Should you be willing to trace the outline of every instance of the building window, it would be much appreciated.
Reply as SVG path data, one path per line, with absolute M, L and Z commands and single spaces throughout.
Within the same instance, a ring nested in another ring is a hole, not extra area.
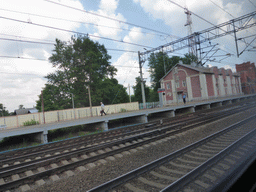
M 179 88 L 179 81 L 176 81 L 176 88 Z
M 182 83 L 183 87 L 186 87 L 186 80 L 183 80 Z
M 170 84 L 168 82 L 166 85 L 167 89 L 170 89 Z

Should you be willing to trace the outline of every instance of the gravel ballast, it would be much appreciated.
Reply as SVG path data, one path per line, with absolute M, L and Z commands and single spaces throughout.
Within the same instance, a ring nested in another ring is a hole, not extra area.
M 92 166 L 87 165 L 85 170 L 81 171 L 76 170 L 72 170 L 75 174 L 69 177 L 65 174 L 58 175 L 60 178 L 60 180 L 53 182 L 48 179 L 44 179 L 46 183 L 39 187 L 35 186 L 31 186 L 31 190 L 29 192 L 35 191 L 40 192 L 58 192 L 62 191 L 77 192 L 83 192 L 99 185 L 110 180 L 157 159 L 197 141 L 218 131 L 226 127 L 244 119 L 251 115 L 255 114 L 256 109 L 251 109 L 244 112 L 213 122 L 213 123 L 198 127 L 180 134 L 167 138 L 161 140 L 141 147 L 136 150 L 130 151 L 130 153 L 123 153 L 119 157 L 115 155 L 115 158 L 105 158 L 106 161 L 96 162 Z

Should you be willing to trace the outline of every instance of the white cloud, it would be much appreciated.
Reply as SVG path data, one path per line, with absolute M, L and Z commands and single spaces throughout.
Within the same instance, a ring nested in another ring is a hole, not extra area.
M 121 37 L 119 36 L 122 31 L 120 28 L 124 27 L 128 27 L 123 23 L 116 20 L 126 21 L 122 14 L 118 13 L 116 13 L 116 11 L 118 4 L 118 0 L 101 0 L 98 11 L 89 11 L 96 15 L 96 16 L 91 15 L 83 18 L 83 21 L 87 23 L 91 23 L 95 24 L 94 26 L 95 34 L 98 34 L 99 36 L 108 37 L 115 39 L 117 39 Z M 89 28 L 92 26 L 88 24 L 84 25 L 88 28 Z M 108 19 L 108 18 L 112 18 L 113 19 Z
M 102 16 L 95 16 L 71 9 L 42 0 L 34 1 L 36 0 L 0 0 L 1 8 L 11 10 L 16 12 L 1 10 L 0 16 L 15 19 L 21 20 L 28 23 L 21 23 L 1 18 L 0 33 L 0 38 L 11 38 L 15 40 L 24 40 L 41 41 L 53 41 L 57 38 L 66 41 L 70 40 L 71 33 L 37 26 L 33 25 L 29 22 L 70 30 L 93 34 L 96 36 L 102 36 L 123 41 L 152 47 L 156 47 L 165 44 L 168 39 L 160 39 L 152 35 L 141 33 L 146 31 L 136 27 L 132 27 L 116 20 L 128 21 L 128 22 L 162 31 L 167 27 L 170 29 L 169 33 L 181 37 L 187 36 L 187 30 L 184 25 L 186 22 L 186 16 L 184 10 L 166 0 L 133 0 L 134 4 L 123 4 L 124 1 L 114 0 L 105 0 L 97 1 L 96 8 L 90 11 L 87 7 L 87 1 L 75 0 L 54 0 L 55 2 L 91 12 Z M 0 52 L 0 56 L 24 57 L 31 58 L 31 60 L 6 58 L 0 57 L 0 103 L 3 103 L 9 111 L 13 111 L 20 103 L 27 107 L 32 107 L 46 81 L 47 80 L 42 77 L 55 70 L 48 61 L 40 61 L 32 59 L 48 59 L 52 53 L 53 45 L 44 45 L 1 40 Z M 186 6 L 193 12 L 214 24 L 218 24 L 232 19 L 231 16 L 216 6 L 208 0 L 173 0 L 182 6 Z M 129 85 L 135 85 L 135 77 L 139 77 L 138 53 L 125 53 L 117 57 L 114 54 L 112 64 L 118 66 L 117 78 L 120 84 Z M 216 4 L 236 17 L 252 12 L 255 8 L 247 1 L 233 1 L 213 0 Z M 93 40 L 105 45 L 106 48 L 123 49 L 134 51 L 144 51 L 143 47 L 107 41 L 94 37 Z M 219 43 L 225 55 L 228 52 L 235 54 L 235 45 L 233 36 L 226 36 L 214 41 L 213 39 L 212 43 Z M 238 59 L 233 57 L 224 60 L 228 65 L 232 62 L 231 69 L 235 64 L 250 60 L 255 63 L 255 56 L 246 57 L 249 53 L 245 53 Z M 212 26 L 193 15 L 192 14 L 193 28 L 195 32 Z M 79 23 L 52 19 L 59 18 L 84 22 L 93 23 L 97 25 L 83 25 Z M 147 84 L 150 85 L 150 80 L 145 63 L 143 67 L 143 75 L 147 80 Z M 248 29 L 237 34 L 239 37 L 251 35 L 252 29 Z M 143 15 L 139 18 L 132 17 L 134 8 L 138 11 L 134 12 L 137 17 L 141 12 L 141 6 L 144 10 Z M 53 18 L 41 18 L 32 14 L 44 15 Z M 121 12 L 129 7 L 132 13 Z M 120 30 L 119 28 L 131 29 L 130 32 Z M 242 45 L 239 41 L 239 50 L 242 51 Z M 25 14 L 17 13 L 17 11 L 27 13 Z M 110 20 L 102 17 L 114 18 Z M 144 23 L 144 18 L 149 19 Z M 3 34 L 13 35 L 12 37 Z M 255 42 L 251 45 L 255 46 Z
M 114 13 L 116 9 L 118 4 L 118 0 L 101 0 L 99 7 L 102 11 L 107 13 L 110 14 Z
M 49 73 L 54 71 L 51 64 L 47 61 L 39 61 L 36 59 L 48 59 L 53 49 L 53 45 L 32 44 L 12 41 L 1 41 L 1 46 L 0 48 L 1 56 L 5 56 L 18 57 L 15 59 L 0 57 L 0 73 L 1 77 L 0 84 L 0 103 L 3 103 L 9 111 L 13 111 L 18 108 L 18 105 L 22 104 L 26 107 L 31 107 L 36 104 L 35 101 L 38 100 L 38 97 L 47 80 L 42 77 L 46 76 Z M 66 32 L 56 30 L 48 28 L 40 27 L 33 25 L 32 23 L 50 26 L 70 30 L 75 30 L 80 27 L 80 23 L 74 23 L 61 20 L 57 20 L 35 16 L 32 14 L 43 15 L 49 17 L 67 19 L 81 21 L 82 19 L 83 13 L 44 1 L 22 0 L 24 1 L 14 0 L 7 1 L 3 0 L 0 0 L 1 9 L 6 9 L 1 11 L 1 16 L 9 18 L 31 23 L 24 23 L 13 21 L 6 19 L 1 19 L 0 32 L 2 38 L 11 38 L 15 40 L 28 40 L 37 41 L 50 40 L 54 41 L 56 37 L 66 41 L 70 39 L 71 34 Z M 83 9 L 82 4 L 77 0 L 62 0 L 56 2 L 78 8 Z M 28 14 L 22 14 L 17 12 L 23 12 Z M 21 59 L 23 58 L 31 58 L 29 59 Z

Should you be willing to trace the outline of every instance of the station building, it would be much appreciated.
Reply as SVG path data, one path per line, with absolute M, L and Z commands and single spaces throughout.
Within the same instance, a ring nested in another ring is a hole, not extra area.
M 164 104 L 168 104 L 182 102 L 182 97 L 185 93 L 187 101 L 194 101 L 201 100 L 212 99 L 220 97 L 224 97 L 237 95 L 241 95 L 242 93 L 240 77 L 237 73 L 233 73 L 230 69 L 225 70 L 224 68 L 210 67 L 212 68 L 207 67 L 199 66 L 194 63 L 190 65 L 187 65 L 180 62 L 167 72 L 165 76 L 160 79 L 161 89 L 165 91 L 162 95 L 162 99 Z
M 246 62 L 241 64 L 236 64 L 236 70 L 239 74 L 241 78 L 242 93 L 243 92 L 245 94 L 252 94 L 256 92 L 256 70 L 255 65 L 254 63 Z

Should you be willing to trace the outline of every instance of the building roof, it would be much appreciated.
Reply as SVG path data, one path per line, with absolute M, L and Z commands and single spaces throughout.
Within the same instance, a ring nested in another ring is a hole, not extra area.
M 202 73 L 209 73 L 214 74 L 212 70 L 210 68 L 206 68 L 202 66 L 199 67 L 199 66 L 190 65 L 181 63 L 178 63 L 170 69 L 159 81 L 162 81 L 174 68 L 178 65 L 194 70 Z
M 17 115 L 19 115 L 31 113 L 36 113 L 39 111 L 35 108 L 28 108 L 24 109 L 18 109 L 13 112 Z

